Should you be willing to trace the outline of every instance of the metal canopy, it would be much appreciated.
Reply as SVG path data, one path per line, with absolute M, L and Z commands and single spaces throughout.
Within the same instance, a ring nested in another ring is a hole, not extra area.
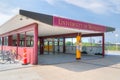
M 57 35 L 60 34 L 76 33 L 88 34 L 93 33 L 102 33 L 99 31 L 85 30 L 81 29 L 71 28 L 65 27 L 61 27 L 54 25 L 53 24 L 53 16 L 46 15 L 32 12 L 21 10 L 20 9 L 20 14 L 15 16 L 11 19 L 1 26 L 0 27 L 0 35 L 1 35 L 3 34 L 11 31 L 25 26 L 33 23 L 38 23 L 38 31 L 39 29 L 38 33 L 39 31 L 38 35 L 41 36 Z M 109 31 L 114 31 L 115 29 L 110 27 L 106 27 L 106 30 Z M 28 32 L 27 33 L 27 34 L 32 35 L 34 34 L 30 31 Z

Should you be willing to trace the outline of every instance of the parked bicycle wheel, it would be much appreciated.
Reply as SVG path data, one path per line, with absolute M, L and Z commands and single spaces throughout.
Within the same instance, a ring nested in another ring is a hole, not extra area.
M 11 55 L 9 51 L 3 51 L 2 54 L 2 62 L 1 60 L 2 64 L 9 63 L 14 63 L 16 61 L 13 60 Z
M 11 50 L 11 54 L 14 56 L 14 60 L 17 62 L 21 62 L 22 58 L 22 56 L 18 54 L 17 54 L 15 50 Z
M 22 60 L 22 56 L 18 54 L 14 54 L 16 55 L 16 60 L 21 62 Z

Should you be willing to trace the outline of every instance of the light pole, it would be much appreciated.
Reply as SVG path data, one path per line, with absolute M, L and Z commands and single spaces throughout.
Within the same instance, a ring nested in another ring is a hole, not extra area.
M 117 50 L 117 40 L 118 34 L 115 34 L 116 40 L 116 52 Z

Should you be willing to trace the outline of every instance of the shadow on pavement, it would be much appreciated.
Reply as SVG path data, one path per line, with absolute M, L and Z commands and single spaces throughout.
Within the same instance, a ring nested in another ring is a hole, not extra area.
M 58 54 L 54 55 L 41 55 L 39 58 L 39 62 L 40 64 L 38 65 L 52 65 L 57 67 L 66 69 L 72 71 L 78 72 L 91 70 L 99 68 L 107 67 L 116 69 L 120 69 L 120 63 L 119 65 L 120 61 L 120 56 L 110 55 L 105 56 L 104 58 L 100 56 L 96 55 L 98 56 L 94 55 L 95 56 L 91 55 L 83 55 L 81 60 L 76 61 L 75 59 L 75 55 L 61 54 L 57 55 Z
M 101 68 L 107 67 L 116 69 L 120 69 L 120 56 L 105 56 L 107 57 L 93 60 L 82 60 L 71 63 L 63 64 L 59 64 L 55 65 L 55 66 L 66 69 L 72 71 L 78 72 L 91 70 Z

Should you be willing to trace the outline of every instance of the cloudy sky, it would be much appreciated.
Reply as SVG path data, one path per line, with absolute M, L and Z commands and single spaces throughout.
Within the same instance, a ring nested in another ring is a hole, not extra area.
M 21 9 L 43 13 L 47 14 L 60 16 L 69 18 L 82 21 L 89 22 L 93 23 L 98 24 L 109 26 L 117 28 L 117 31 L 113 33 L 110 33 L 107 35 L 107 39 L 113 41 L 113 39 L 109 39 L 112 37 L 110 36 L 108 36 L 109 34 L 113 36 L 116 34 L 118 34 L 118 42 L 120 42 L 120 21 L 120 0 L 0 0 L 0 25 L 1 25 L 12 17 L 19 13 L 19 9 Z

